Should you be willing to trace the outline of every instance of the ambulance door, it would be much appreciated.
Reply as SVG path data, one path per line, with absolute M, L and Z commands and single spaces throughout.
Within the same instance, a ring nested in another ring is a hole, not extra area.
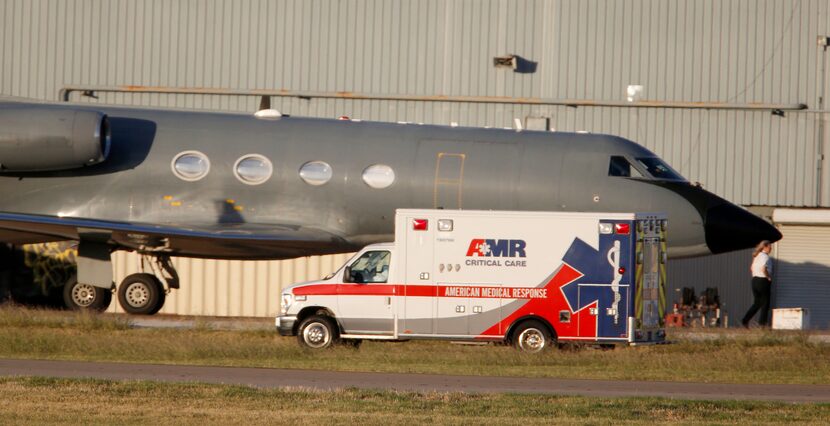
M 598 295 L 597 328 L 597 339 L 627 340 L 628 321 L 630 304 L 632 278 L 635 271 L 629 269 L 635 255 L 633 239 L 634 223 L 630 221 L 621 222 L 617 221 L 618 225 L 628 225 L 627 231 L 620 233 L 620 226 L 615 226 L 615 234 L 601 235 L 600 242 L 601 249 L 598 268 L 606 268 L 610 281 Z
M 471 314 L 471 299 L 467 296 L 471 290 L 469 286 L 449 283 L 439 283 L 439 292 L 442 297 L 438 297 L 436 317 L 437 325 L 437 334 L 448 336 L 467 336 L 469 332 L 469 319 Z
M 408 334 L 419 335 L 431 335 L 435 333 L 434 325 L 436 294 L 434 271 L 434 254 L 433 240 L 436 226 L 426 218 L 409 217 L 406 224 L 405 241 L 401 242 L 405 247 L 405 264 L 402 308 L 399 313 L 399 335 L 404 336 Z M 427 220 L 427 224 L 420 224 L 422 220 Z
M 579 283 L 578 288 L 579 307 L 587 311 L 580 316 L 578 323 L 578 336 L 584 340 L 625 340 L 627 336 L 627 328 L 633 271 L 628 270 L 633 254 L 632 234 L 634 225 L 632 221 L 602 220 L 601 222 L 614 224 L 611 233 L 599 234 L 597 251 L 594 259 L 589 262 L 590 270 L 584 272 L 587 279 Z
M 504 331 L 501 328 L 502 313 L 501 312 L 501 285 L 489 285 L 482 288 L 480 297 L 470 298 L 469 302 L 471 313 L 469 317 L 469 334 L 472 336 L 479 336 L 487 332 L 489 336 L 496 335 L 503 335 Z
M 395 286 L 388 281 L 392 258 L 391 252 L 387 250 L 371 250 L 365 252 L 352 262 L 344 273 L 349 273 L 344 278 L 345 283 L 337 286 L 339 314 L 339 319 L 346 334 L 373 334 L 388 335 L 393 333 L 394 326 Z
M 639 327 L 643 329 L 654 329 L 660 327 L 661 314 L 659 306 L 660 302 L 660 277 L 661 255 L 661 243 L 659 237 L 643 238 L 641 276 L 642 277 L 638 277 L 639 285 L 637 297 L 635 300 L 635 308 L 637 312 L 637 318 Z

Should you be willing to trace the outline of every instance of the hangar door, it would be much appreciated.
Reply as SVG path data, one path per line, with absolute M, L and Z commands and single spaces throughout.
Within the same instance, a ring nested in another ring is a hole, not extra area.
M 810 310 L 810 328 L 830 329 L 830 245 L 830 226 L 782 225 L 780 229 L 784 237 L 777 244 L 774 268 L 774 299 L 773 308 L 803 307 Z

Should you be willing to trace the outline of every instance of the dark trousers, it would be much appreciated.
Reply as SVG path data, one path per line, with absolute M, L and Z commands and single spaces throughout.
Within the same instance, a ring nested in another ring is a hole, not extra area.
M 753 277 L 751 282 L 754 302 L 744 317 L 742 323 L 746 326 L 754 315 L 760 310 L 760 314 L 758 320 L 759 325 L 766 326 L 769 324 L 769 313 L 771 293 L 771 282 L 765 278 Z

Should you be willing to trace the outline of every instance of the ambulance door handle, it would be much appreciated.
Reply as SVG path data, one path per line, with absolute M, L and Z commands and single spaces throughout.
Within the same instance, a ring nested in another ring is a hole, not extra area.
M 391 296 L 390 296 L 386 298 L 386 303 L 387 305 L 391 305 Z

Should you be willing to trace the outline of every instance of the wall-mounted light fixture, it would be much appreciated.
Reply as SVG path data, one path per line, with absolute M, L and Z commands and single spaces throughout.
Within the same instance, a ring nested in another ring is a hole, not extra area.
M 642 97 L 643 92 L 644 88 L 642 85 L 628 85 L 626 92 L 627 98 L 626 96 L 628 102 L 634 102 L 639 101 Z
M 538 63 L 521 57 L 521 56 L 513 54 L 501 56 L 495 56 L 493 59 L 493 63 L 494 67 L 511 69 L 515 72 L 524 74 L 529 73 L 535 73 Z
M 509 68 L 515 70 L 517 67 L 517 59 L 515 55 L 507 55 L 505 56 L 497 56 L 493 58 L 493 63 L 494 67 L 499 68 Z

